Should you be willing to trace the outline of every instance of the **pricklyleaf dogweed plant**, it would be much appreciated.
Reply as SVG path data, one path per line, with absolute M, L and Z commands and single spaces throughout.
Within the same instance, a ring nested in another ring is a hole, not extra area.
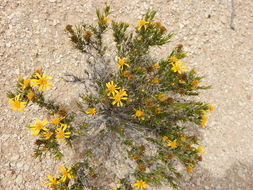
M 147 189 L 153 184 L 159 184 L 170 183 L 173 187 L 177 186 L 176 179 L 182 176 L 184 171 L 178 169 L 178 164 L 184 167 L 186 172 L 192 172 L 197 164 L 202 158 L 203 149 L 197 136 L 192 129 L 200 126 L 205 127 L 207 122 L 207 112 L 214 110 L 213 106 L 206 103 L 193 101 L 188 97 L 198 95 L 199 91 L 211 87 L 199 85 L 204 76 L 199 76 L 197 72 L 185 63 L 182 59 L 188 55 L 183 49 L 183 45 L 178 45 L 163 59 L 153 58 L 150 48 L 156 48 L 168 43 L 172 37 L 164 25 L 154 19 L 156 11 L 149 11 L 138 21 L 136 26 L 131 28 L 129 24 L 115 21 L 110 18 L 110 8 L 106 7 L 103 11 L 97 10 L 97 21 L 95 25 L 83 23 L 77 26 L 67 25 L 65 29 L 69 36 L 75 48 L 87 55 L 89 66 L 84 73 L 88 78 L 79 78 L 72 74 L 66 74 L 66 82 L 82 82 L 90 93 L 81 96 L 81 101 L 77 103 L 85 119 L 78 125 L 72 124 L 76 117 L 76 113 L 72 113 L 51 101 L 47 101 L 43 96 L 43 92 L 51 87 L 50 77 L 38 70 L 27 79 L 19 78 L 16 91 L 8 93 L 9 101 L 14 111 L 23 111 L 28 104 L 34 103 L 47 109 L 50 114 L 50 118 L 37 118 L 33 124 L 29 125 L 32 135 L 39 136 L 36 141 L 35 156 L 40 156 L 46 152 L 52 152 L 57 159 L 63 156 L 60 149 L 63 142 L 72 145 L 74 137 L 81 139 L 85 142 L 84 158 L 77 163 L 73 163 L 71 168 L 60 165 L 61 175 L 48 175 L 48 181 L 46 185 L 54 189 L 81 189 L 85 187 L 91 189 L 104 189 L 123 190 L 137 189 L 142 190 Z M 105 44 L 105 33 L 111 33 L 115 44 L 115 50 L 110 57 L 106 54 L 109 50 Z M 121 171 L 114 168 L 119 164 L 125 164 L 125 169 Z M 86 81 L 91 81 L 94 86 L 88 86 Z

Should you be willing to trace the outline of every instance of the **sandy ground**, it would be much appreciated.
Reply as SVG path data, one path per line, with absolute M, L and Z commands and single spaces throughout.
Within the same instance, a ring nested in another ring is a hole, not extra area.
M 253 190 L 253 184 L 253 82 L 253 0 L 235 0 L 234 7 L 235 14 L 234 21 L 235 30 L 230 29 L 231 4 L 229 0 L 151 0 L 113 1 L 107 1 L 112 7 L 113 13 L 111 17 L 135 24 L 140 14 L 145 12 L 149 7 L 158 11 L 157 19 L 161 20 L 166 25 L 168 30 L 175 33 L 172 43 L 162 50 L 165 54 L 174 44 L 183 43 L 190 56 L 185 60 L 190 67 L 195 67 L 202 73 L 208 75 L 204 83 L 213 85 L 212 89 L 201 94 L 200 99 L 214 104 L 217 109 L 210 115 L 209 122 L 206 129 L 201 130 L 202 139 L 205 149 L 204 159 L 200 166 L 191 174 L 186 176 L 179 189 L 188 190 Z M 35 138 L 25 126 L 32 122 L 33 118 L 43 116 L 43 112 L 37 106 L 29 106 L 25 113 L 13 113 L 6 97 L 6 91 L 13 89 L 18 75 L 26 76 L 36 68 L 42 67 L 49 75 L 53 76 L 54 88 L 48 94 L 52 98 L 71 107 L 84 87 L 78 84 L 67 84 L 62 81 L 63 73 L 69 71 L 82 77 L 82 69 L 85 65 L 85 59 L 77 50 L 73 49 L 64 31 L 65 24 L 76 24 L 82 22 L 93 22 L 95 18 L 94 11 L 96 7 L 103 7 L 105 1 L 98 0 L 1 0 L 0 5 L 0 106 L 1 113 L 0 120 L 0 190 L 34 190 L 45 189 L 42 185 L 45 181 L 46 174 L 53 172 L 61 163 L 67 163 L 76 158 L 73 150 L 65 150 L 67 156 L 60 162 L 54 160 L 49 154 L 41 160 L 35 160 L 32 156 L 33 142 Z M 167 190 L 171 187 L 166 186 L 154 189 Z

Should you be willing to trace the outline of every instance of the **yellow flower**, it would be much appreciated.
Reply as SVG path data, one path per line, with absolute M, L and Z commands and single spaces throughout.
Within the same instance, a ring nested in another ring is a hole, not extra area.
M 26 106 L 27 102 L 22 102 L 18 99 L 20 99 L 20 95 L 19 93 L 16 97 L 15 95 L 14 101 L 13 99 L 9 99 L 8 102 L 13 105 L 12 106 L 13 111 L 16 111 L 17 110 L 21 112 L 24 111 L 24 107 Z
M 144 112 L 143 111 L 134 109 L 135 110 L 135 114 L 132 115 L 136 117 L 138 118 L 142 117 Z
M 202 151 L 204 151 L 202 146 L 200 144 L 197 149 L 197 152 L 201 154 L 204 152 Z
M 35 73 L 35 74 L 38 78 L 39 79 L 34 79 L 30 80 L 34 83 L 31 84 L 32 86 L 39 85 L 39 86 L 38 90 L 40 91 L 44 91 L 48 88 L 51 88 L 52 83 L 50 83 L 49 84 L 48 79 L 53 78 L 50 76 L 46 76 L 46 74 L 43 74 L 42 77 L 39 73 Z
M 171 69 L 172 71 L 176 73 L 176 72 L 180 74 L 183 72 L 181 71 L 187 71 L 183 68 L 186 68 L 186 66 L 181 66 L 182 64 L 181 60 L 180 62 L 178 62 L 172 63 L 172 67 L 173 66 Z
M 165 142 L 169 141 L 168 140 L 168 137 L 167 136 L 163 136 L 162 140 Z
M 142 36 L 138 36 L 137 39 L 139 42 L 142 38 Z
M 133 79 L 133 75 L 131 75 L 131 73 L 127 70 L 126 69 L 123 73 L 123 76 L 129 80 L 132 80 Z
M 56 178 L 56 175 L 54 175 L 54 177 L 50 175 L 46 176 L 48 177 L 48 181 L 52 182 L 49 184 L 43 184 L 46 186 L 51 186 L 59 184 L 59 182 Z
M 115 95 L 118 91 L 117 90 L 121 88 L 116 86 L 118 85 L 114 84 L 114 83 L 115 82 L 111 81 L 107 83 L 106 84 L 107 90 L 109 91 L 107 95 L 108 96 L 112 95 L 110 94 Z
M 109 189 L 112 190 L 117 190 L 117 187 L 112 188 L 114 189 Z
M 27 79 L 23 80 L 22 90 L 23 90 L 30 85 L 30 79 Z
M 180 85 L 181 84 L 184 84 L 186 82 L 183 80 L 179 80 Z
M 157 97 L 158 100 L 162 102 L 165 101 L 166 97 L 167 96 L 163 93 L 160 93 Z
M 119 56 L 118 58 L 118 62 L 117 66 L 119 70 L 123 70 L 124 66 L 124 65 L 128 67 L 130 66 L 126 63 L 125 64 L 126 58 L 122 58 L 122 60 Z
M 52 118 L 51 121 L 52 124 L 57 125 L 61 124 L 61 120 L 65 118 L 63 117 L 54 117 L 56 118 Z
M 36 119 L 36 123 L 31 125 L 30 126 L 30 130 L 34 132 L 33 133 L 32 135 L 37 135 L 39 134 L 41 130 L 48 131 L 48 129 L 44 126 L 48 124 L 48 123 L 47 119 L 45 119 L 42 121 L 40 121 L 37 117 Z
M 18 81 L 22 83 L 24 79 L 22 78 L 24 77 L 20 76 L 18 77 Z
M 119 106 L 123 106 L 123 104 L 121 100 L 128 100 L 126 99 L 128 98 L 123 96 L 128 96 L 125 90 L 123 89 L 122 88 L 119 92 L 112 97 L 109 98 L 114 100 L 112 103 L 112 105 L 116 105 L 115 104 L 119 107 Z
M 170 59 L 170 62 L 177 62 L 178 61 L 177 57 L 170 57 L 169 61 Z
M 159 79 L 155 77 L 155 79 L 154 77 L 151 81 L 152 84 L 158 84 L 159 83 Z
M 160 114 L 161 112 L 161 108 L 157 107 L 159 108 L 155 108 L 155 112 L 156 114 Z
M 183 136 L 180 138 L 182 142 L 186 142 L 186 138 L 187 137 Z
M 137 180 L 134 185 L 137 189 L 138 190 L 142 190 L 147 188 L 148 187 L 146 183 L 142 180 Z
M 124 96 L 128 96 L 125 90 L 124 89 L 120 89 L 118 93 L 119 95 Z
M 64 182 L 65 182 L 67 178 L 70 179 L 71 179 L 75 176 L 71 175 L 71 172 L 72 168 L 68 168 L 68 169 L 64 166 L 60 166 L 59 169 L 61 170 L 62 174 L 61 181 Z
M 153 65 L 153 69 L 159 69 L 160 67 L 160 65 L 156 63 L 156 64 Z
M 189 174 L 190 173 L 193 171 L 193 168 L 190 166 L 186 166 L 186 170 Z
M 108 17 L 105 17 L 102 19 L 103 23 L 107 24 L 109 20 Z
M 150 23 L 144 20 L 138 20 L 137 22 L 139 26 L 137 26 L 138 31 L 139 30 L 144 26 L 145 30 L 146 28 L 146 24 Z
M 53 132 L 44 132 L 43 135 L 45 140 L 51 139 L 50 138 L 53 134 Z
M 196 89 L 199 84 L 199 80 L 193 80 L 191 84 L 192 84 L 192 89 Z
M 70 136 L 71 132 L 65 132 L 65 130 L 69 127 L 66 125 L 61 125 L 61 127 L 57 128 L 56 131 L 56 138 L 61 140 L 65 138 L 70 138 Z
M 209 105 L 208 107 L 209 111 L 213 111 L 214 110 L 214 106 L 213 105 Z
M 177 148 L 177 139 L 173 140 L 175 141 L 171 141 L 166 145 L 172 148 L 173 149 Z
M 34 93 L 31 91 L 29 91 L 26 96 L 27 96 L 28 100 L 30 100 L 31 101 L 34 97 Z
M 86 114 L 91 115 L 95 115 L 96 113 L 96 108 L 88 108 L 86 112 Z
M 200 123 L 202 127 L 205 127 L 206 123 L 207 123 L 208 119 L 206 115 L 207 114 L 204 114 L 201 119 L 201 122 Z

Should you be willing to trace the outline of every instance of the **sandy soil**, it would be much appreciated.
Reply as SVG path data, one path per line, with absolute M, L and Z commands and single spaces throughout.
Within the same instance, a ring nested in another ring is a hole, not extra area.
M 113 13 L 111 17 L 120 20 L 124 20 L 130 23 L 135 24 L 140 15 L 150 8 L 158 11 L 157 19 L 161 20 L 171 32 L 175 33 L 172 44 L 161 50 L 165 53 L 175 44 L 183 43 L 190 56 L 185 60 L 190 67 L 195 67 L 202 73 L 208 75 L 204 83 L 213 85 L 212 89 L 201 94 L 200 99 L 214 104 L 217 109 L 210 115 L 209 122 L 206 129 L 201 130 L 202 137 L 205 150 L 204 159 L 200 166 L 191 174 L 186 176 L 179 189 L 188 190 L 253 190 L 253 124 L 252 120 L 253 112 L 253 0 L 235 0 L 234 6 L 235 16 L 233 21 L 235 30 L 230 28 L 231 10 L 231 0 L 145 0 L 119 1 L 107 0 L 112 7 Z M 82 77 L 82 70 L 85 66 L 85 59 L 77 50 L 73 49 L 64 31 L 65 24 L 76 24 L 82 22 L 93 22 L 95 18 L 94 9 L 103 6 L 106 1 L 97 0 L 1 0 L 0 7 L 0 105 L 1 112 L 0 121 L 0 190 L 35 190 L 44 189 L 45 175 L 52 172 L 62 163 L 67 163 L 76 158 L 73 150 L 66 149 L 67 156 L 60 162 L 54 160 L 49 154 L 41 160 L 35 160 L 32 156 L 33 142 L 35 138 L 25 126 L 32 122 L 33 118 L 43 116 L 43 112 L 37 106 L 29 106 L 25 113 L 13 113 L 6 97 L 6 91 L 13 89 L 18 75 L 26 76 L 36 68 L 42 67 L 49 75 L 53 76 L 54 88 L 48 94 L 53 99 L 57 98 L 58 102 L 71 106 L 77 98 L 80 91 L 84 91 L 84 86 L 77 84 L 66 84 L 62 79 L 63 73 L 70 71 Z M 166 186 L 154 189 L 167 190 L 171 187 Z

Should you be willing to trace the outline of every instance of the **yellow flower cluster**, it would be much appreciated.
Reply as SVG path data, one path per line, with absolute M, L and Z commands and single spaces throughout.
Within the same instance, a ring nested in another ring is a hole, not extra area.
M 174 141 L 168 140 L 170 139 L 166 136 L 165 136 L 161 139 L 168 144 L 166 145 L 172 148 L 172 149 L 176 149 L 178 147 L 177 140 L 177 139 L 172 140 Z
M 54 186 L 54 187 L 59 184 L 59 183 L 64 182 L 68 179 L 70 180 L 74 178 L 74 175 L 72 173 L 72 168 L 67 168 L 64 166 L 60 166 L 59 168 L 61 171 L 62 172 L 61 177 L 58 177 L 57 179 L 56 175 L 52 176 L 50 175 L 46 176 L 48 177 L 48 181 L 51 183 L 45 184 L 43 185 L 47 186 Z
M 62 116 L 61 118 L 57 117 L 55 118 L 53 118 L 50 122 L 46 119 L 45 119 L 41 121 L 40 120 L 36 118 L 36 120 L 35 124 L 31 124 L 30 126 L 30 130 L 33 132 L 32 135 L 37 135 L 42 134 L 42 135 L 45 140 L 49 140 L 54 134 L 56 138 L 56 139 L 61 141 L 65 139 L 70 138 L 71 133 L 72 132 L 68 131 L 69 126 L 66 124 L 61 123 L 61 120 L 65 119 Z M 50 123 L 54 125 L 53 127 L 46 127 L 47 124 L 51 124 Z
M 35 96 L 34 89 L 31 87 L 39 85 L 38 90 L 41 91 L 45 91 L 46 89 L 51 87 L 52 83 L 50 83 L 49 84 L 48 79 L 52 78 L 50 76 L 46 76 L 46 74 L 42 74 L 42 76 L 40 75 L 41 71 L 37 71 L 31 78 L 25 79 L 20 76 L 18 80 L 18 85 L 22 92 L 21 94 L 17 94 L 14 98 L 9 99 L 8 101 L 12 106 L 13 111 L 20 111 L 20 112 L 24 111 L 24 109 L 29 101 L 33 100 L 33 99 Z M 22 101 L 22 99 L 24 100 L 26 101 Z
M 115 84 L 113 83 L 115 82 L 111 81 L 107 83 L 106 82 L 107 92 L 107 96 L 114 101 L 112 101 L 112 105 L 116 105 L 115 104 L 119 107 L 123 106 L 123 104 L 122 100 L 126 100 L 128 99 L 127 97 L 128 95 L 124 89 L 122 89 Z M 113 96 L 110 96 L 111 95 Z

